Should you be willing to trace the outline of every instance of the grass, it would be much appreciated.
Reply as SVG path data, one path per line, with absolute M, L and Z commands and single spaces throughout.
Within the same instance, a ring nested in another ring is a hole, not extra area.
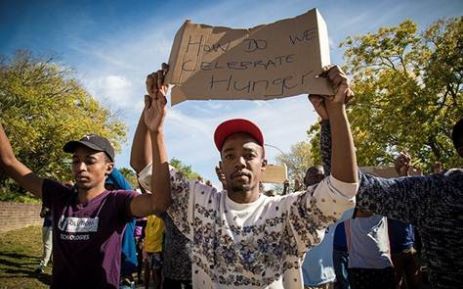
M 0 289 L 14 289 L 12 288 L 37 289 L 48 288 L 51 280 L 51 268 L 50 263 L 43 274 L 35 274 L 34 271 L 42 254 L 42 245 L 41 226 L 31 226 L 21 229 L 15 230 L 0 234 Z

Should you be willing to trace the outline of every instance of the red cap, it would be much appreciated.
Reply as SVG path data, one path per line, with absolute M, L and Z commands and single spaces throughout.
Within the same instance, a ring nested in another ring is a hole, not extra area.
M 248 134 L 256 140 L 258 144 L 263 147 L 264 143 L 263 135 L 261 131 L 257 125 L 250 121 L 245 119 L 232 119 L 225 121 L 218 126 L 215 131 L 214 135 L 214 139 L 217 149 L 221 151 L 225 141 L 227 137 L 231 136 L 232 134 L 239 133 L 244 133 Z

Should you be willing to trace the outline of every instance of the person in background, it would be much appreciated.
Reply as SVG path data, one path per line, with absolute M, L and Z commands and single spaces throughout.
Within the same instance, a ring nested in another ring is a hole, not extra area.
M 315 246 L 308 251 L 304 259 L 302 266 L 302 270 L 304 283 L 304 287 L 308 289 L 316 288 L 331 289 L 333 288 L 333 283 L 335 280 L 335 273 L 333 268 L 332 255 L 332 246 L 335 224 L 333 224 L 326 229 L 323 240 L 316 246 Z M 306 188 L 316 185 L 325 178 L 324 170 L 322 166 L 312 166 L 307 169 L 304 179 L 304 184 Z
M 463 170 L 461 167 L 447 170 L 443 173 L 424 176 L 403 177 L 386 179 L 366 174 L 360 173 L 361 180 L 357 202 L 357 208 L 361 209 L 415 226 L 421 238 L 423 259 L 426 265 L 429 281 L 432 288 L 443 289 L 463 288 L 463 251 L 455 248 L 463 248 L 463 220 L 460 216 L 463 209 Z M 458 155 L 463 158 L 463 117 L 452 127 L 451 139 Z M 324 144 L 322 148 L 322 161 L 329 164 L 331 154 L 330 123 L 321 126 L 321 139 Z M 402 153 L 394 164 L 399 169 L 406 169 L 411 166 L 410 157 Z M 323 102 L 320 106 L 323 110 Z
M 334 285 L 334 289 L 350 289 L 350 286 L 348 278 L 348 252 L 346 236 L 345 229 L 345 221 L 338 223 L 335 229 L 334 237 L 333 242 L 333 265 L 335 272 L 336 277 L 336 281 Z M 353 210 L 350 213 L 352 216 Z
M 324 169 L 322 166 L 318 165 L 319 166 L 312 166 L 308 168 L 304 177 L 304 183 L 305 187 L 308 187 L 317 184 L 322 180 L 323 180 L 325 176 Z
M 151 215 L 147 217 L 147 221 L 145 229 L 144 248 L 143 253 L 144 255 L 143 262 L 145 265 L 145 277 L 144 281 L 145 289 L 149 289 L 150 282 L 151 276 L 154 284 L 154 289 L 160 289 L 162 284 L 162 269 L 163 263 L 162 254 L 162 250 L 164 234 L 165 227 L 164 222 L 161 218 L 155 215 Z
M 357 209 L 354 214 L 354 218 L 345 221 L 345 226 L 349 257 L 348 260 L 348 280 L 352 289 L 368 289 L 374 284 L 376 289 L 394 289 L 394 272 L 391 258 L 390 247 L 387 223 L 387 218 L 382 216 L 374 215 L 370 212 Z
M 143 259 L 144 237 L 144 233 L 146 225 L 146 218 L 145 217 L 136 219 L 135 234 L 135 235 L 137 255 L 137 283 L 140 284 L 144 284 L 144 275 L 142 278 L 142 273 L 144 265 L 143 263 Z M 140 193 L 142 193 L 141 190 Z
M 333 241 L 333 250 L 332 254 L 333 258 L 333 268 L 335 272 L 336 278 L 334 285 L 334 289 L 350 289 L 350 286 L 348 278 L 348 252 L 344 222 L 344 220 L 351 218 L 354 211 L 352 208 L 344 212 L 340 220 L 337 224 L 334 232 Z M 329 126 L 329 116 L 325 108 L 323 96 L 314 96 L 308 97 L 320 118 L 320 124 L 322 128 Z M 322 168 L 314 170 L 308 171 L 307 170 L 305 179 L 308 184 L 312 181 L 307 177 L 321 174 L 322 170 L 324 174 L 329 173 L 331 164 L 324 159 Z M 325 138 L 320 138 L 320 146 L 322 153 L 325 151 L 330 151 L 330 142 Z
M 388 226 L 391 249 L 391 255 L 394 267 L 396 289 L 417 289 L 421 288 L 421 273 L 417 258 L 417 253 L 414 247 L 415 239 L 413 226 L 405 223 L 388 218 Z
M 391 248 L 391 255 L 394 266 L 395 278 L 395 289 L 418 289 L 422 286 L 420 266 L 418 264 L 416 248 L 414 247 L 415 241 L 414 227 L 410 224 L 388 218 L 388 225 Z M 399 176 L 409 176 L 411 167 L 406 168 L 401 166 L 395 166 L 396 169 Z M 438 171 L 434 173 L 442 173 L 442 167 L 439 162 L 437 166 Z M 400 163 L 400 161 L 398 156 L 395 161 Z M 409 158 L 411 157 L 407 154 Z
M 167 213 L 163 213 L 160 217 L 164 222 L 164 237 L 162 245 L 162 289 L 192 289 L 192 242 L 182 234 L 176 226 L 171 218 Z M 140 175 L 144 174 L 143 168 L 137 166 L 135 159 L 130 161 L 132 166 L 136 171 L 140 171 Z M 195 180 L 202 183 L 202 178 L 199 177 Z M 132 154 L 134 155 L 137 153 L 132 150 Z M 148 191 L 144 190 L 142 185 L 142 190 L 148 193 Z
M 162 268 L 163 282 L 162 289 L 192 289 L 192 264 L 191 255 L 192 246 L 191 241 L 182 234 L 175 225 L 173 221 L 167 213 L 162 215 L 165 225 L 165 232 L 162 252 L 163 254 L 163 263 Z
M 52 217 L 51 210 L 42 204 L 40 213 L 40 217 L 44 219 L 42 229 L 42 247 L 43 251 L 42 256 L 40 262 L 38 266 L 34 272 L 38 274 L 43 273 L 45 268 L 50 260 L 52 254 L 53 246 L 53 230 L 52 221 L 53 223 Z

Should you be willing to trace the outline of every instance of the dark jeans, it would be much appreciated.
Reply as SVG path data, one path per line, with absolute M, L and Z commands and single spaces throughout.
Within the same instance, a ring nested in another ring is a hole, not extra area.
M 348 265 L 348 252 L 339 250 L 333 249 L 333 264 L 336 276 L 336 281 L 334 287 L 336 289 L 350 289 L 350 287 L 348 279 L 348 273 L 347 269 Z
M 352 289 L 369 289 L 373 288 L 378 289 L 395 289 L 395 282 L 394 269 L 391 267 L 383 269 L 375 269 L 353 268 L 348 268 L 348 277 L 350 285 Z
M 176 280 L 165 277 L 163 281 L 163 285 L 162 288 L 167 289 L 192 289 L 192 284 L 191 280 Z

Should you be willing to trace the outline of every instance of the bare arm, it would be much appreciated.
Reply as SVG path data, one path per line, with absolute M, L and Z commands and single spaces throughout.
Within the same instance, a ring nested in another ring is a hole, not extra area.
M 321 159 L 324 170 L 324 175 L 328 177 L 331 173 L 331 130 L 329 124 L 329 118 L 328 113 L 326 109 L 324 101 L 327 96 L 315 95 L 309 95 L 309 99 L 320 118 L 320 123 L 319 121 L 320 129 L 320 147 Z
M 135 197 L 131 203 L 131 211 L 134 216 L 145 216 L 153 213 L 160 214 L 166 210 L 170 204 L 171 200 L 170 175 L 167 151 L 164 139 L 164 132 L 163 123 L 165 118 L 167 101 L 165 96 L 167 89 L 163 82 L 168 67 L 163 66 L 164 69 L 150 75 L 147 80 L 147 84 L 149 96 L 145 96 L 145 107 L 142 116 L 144 126 L 139 123 L 134 140 L 134 144 L 139 148 L 132 148 L 132 158 L 131 162 L 137 173 L 149 162 L 151 155 L 152 161 L 151 196 L 145 194 Z M 151 147 L 147 149 L 146 145 L 151 143 Z M 133 156 L 137 154 L 143 154 L 140 156 Z
M 328 114 L 331 128 L 332 145 L 331 168 L 331 173 L 334 178 L 347 183 L 355 183 L 358 181 L 358 177 L 356 157 L 354 149 L 354 145 L 349 123 L 345 109 L 345 101 L 351 96 L 352 92 L 349 87 L 347 77 L 339 67 L 335 66 L 330 69 L 327 73 L 328 78 L 335 88 L 337 88 L 337 92 L 333 99 L 325 99 L 326 110 Z
M 135 133 L 131 150 L 131 155 L 130 164 L 134 170 L 138 173 L 149 164 L 152 160 L 152 150 L 151 137 L 144 121 L 144 115 L 142 111 Z
M 0 165 L 10 177 L 14 179 L 19 185 L 36 196 L 42 198 L 42 191 L 43 179 L 39 177 L 34 173 L 31 170 L 18 160 L 17 160 L 15 156 L 8 138 L 5 133 L 2 125 L 0 123 Z
M 344 104 L 331 104 L 327 106 L 330 115 L 330 119 L 332 142 L 332 151 L 331 174 L 337 179 L 349 183 L 354 183 L 358 181 L 357 174 L 357 165 L 352 136 L 344 107 Z

